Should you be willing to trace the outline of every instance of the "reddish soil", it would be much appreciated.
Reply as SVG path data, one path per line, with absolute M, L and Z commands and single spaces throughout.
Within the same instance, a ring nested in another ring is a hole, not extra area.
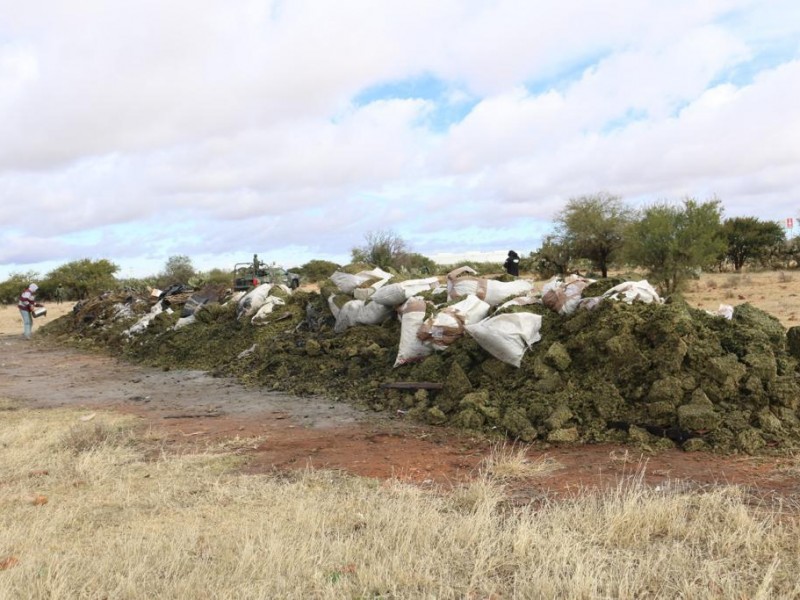
M 31 408 L 70 407 L 90 410 L 109 409 L 139 416 L 143 430 L 150 430 L 175 452 L 239 438 L 236 443 L 250 457 L 245 470 L 252 473 L 313 467 L 340 470 L 361 476 L 395 478 L 424 485 L 455 484 L 477 476 L 482 461 L 497 441 L 480 435 L 444 428 L 427 427 L 405 421 L 400 415 L 377 414 L 320 398 L 302 398 L 244 387 L 228 379 L 214 378 L 200 371 L 162 371 L 124 363 L 105 356 L 45 346 L 42 341 L 24 342 L 18 334 L 0 334 L 0 396 Z M 556 446 L 534 443 L 527 449 L 531 460 L 546 458 L 556 461 L 560 468 L 514 486 L 514 496 L 522 502 L 548 494 L 562 497 L 619 484 L 628 478 L 640 476 L 652 486 L 678 485 L 701 489 L 720 484 L 746 485 L 758 499 L 785 499 L 800 494 L 800 460 L 793 457 L 722 456 L 673 450 L 647 455 L 633 447 L 610 445 Z M 247 437 L 256 439 L 251 447 L 246 444 Z

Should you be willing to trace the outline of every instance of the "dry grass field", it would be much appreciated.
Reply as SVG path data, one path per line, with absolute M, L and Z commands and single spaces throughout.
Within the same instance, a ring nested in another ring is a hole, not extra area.
M 676 598 L 790 598 L 800 596 L 800 528 L 794 513 L 798 506 L 751 506 L 740 488 L 723 487 L 700 494 L 676 486 L 656 489 L 642 485 L 635 469 L 610 492 L 514 507 L 507 502 L 506 485 L 516 478 L 547 477 L 553 465 L 529 465 L 522 454 L 499 449 L 471 483 L 447 491 L 310 470 L 290 474 L 242 475 L 237 471 L 243 460 L 236 451 L 253 440 L 232 440 L 199 453 L 158 454 L 159 436 L 135 431 L 131 419 L 114 414 L 24 410 L 5 402 L 0 407 L 0 598 Z
M 800 324 L 800 272 L 792 271 L 767 271 L 752 273 L 744 272 L 739 274 L 733 273 L 716 274 L 712 273 L 702 275 L 700 279 L 689 283 L 683 295 L 691 305 L 708 310 L 716 311 L 720 304 L 738 305 L 747 302 L 779 319 L 784 326 L 788 328 Z
M 691 486 L 677 478 L 655 485 L 645 483 L 646 461 L 624 460 L 615 486 L 602 493 L 587 490 L 560 497 L 540 496 L 521 504 L 513 494 L 517 488 L 556 477 L 562 467 L 558 458 L 531 459 L 526 447 L 498 444 L 466 482 L 448 486 L 410 484 L 395 478 L 382 480 L 317 469 L 245 474 L 251 448 L 271 441 L 248 432 L 174 450 L 164 430 L 114 411 L 80 408 L 31 409 L 23 403 L 0 398 L 0 598 L 373 598 L 800 598 L 800 497 L 791 492 L 775 500 L 758 500 L 742 485 Z M 691 304 L 714 311 L 720 305 L 748 302 L 775 315 L 789 328 L 800 310 L 794 273 L 758 273 L 738 275 L 704 275 L 685 295 Z M 21 322 L 15 307 L 0 308 L 0 335 L 21 335 Z M 800 481 L 800 457 L 788 458 L 780 468 Z M 71 309 L 71 305 L 48 306 L 48 321 Z

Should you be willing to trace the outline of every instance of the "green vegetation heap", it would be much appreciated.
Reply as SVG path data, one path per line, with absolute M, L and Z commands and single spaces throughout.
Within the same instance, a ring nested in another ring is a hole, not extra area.
M 357 325 L 337 335 L 326 298 L 326 282 L 322 293 L 299 291 L 283 294 L 281 305 L 255 325 L 248 319 L 237 319 L 237 302 L 207 302 L 196 310 L 191 325 L 175 328 L 180 311 L 161 311 L 136 336 L 124 333 L 151 309 L 152 299 L 136 295 L 105 295 L 77 305 L 74 312 L 42 328 L 43 334 L 78 347 L 104 349 L 138 362 L 167 369 L 202 369 L 271 389 L 350 402 L 428 422 L 503 433 L 521 440 L 555 443 L 628 442 L 655 449 L 678 446 L 688 450 L 708 449 L 723 452 L 784 452 L 800 446 L 798 352 L 790 352 L 785 329 L 775 318 L 747 304 L 737 306 L 730 321 L 690 307 L 677 297 L 662 304 L 602 302 L 594 309 L 563 316 L 537 304 L 501 309 L 542 314 L 541 340 L 530 347 L 518 369 L 496 360 L 468 336 L 416 363 L 393 367 L 400 337 L 400 322 L 392 317 L 380 325 Z M 618 281 L 601 280 L 584 289 L 583 298 L 598 296 Z M 442 385 L 405 389 L 384 385 L 399 382 L 424 382 Z M 192 296 L 186 293 L 167 298 L 174 309 L 183 306 Z M 440 304 L 446 300 L 427 291 L 426 299 Z

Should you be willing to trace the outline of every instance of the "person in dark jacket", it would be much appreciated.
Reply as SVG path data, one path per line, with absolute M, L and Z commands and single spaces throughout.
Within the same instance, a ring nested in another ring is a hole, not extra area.
M 508 256 L 503 266 L 508 274 L 514 276 L 519 276 L 519 267 L 520 257 L 515 251 L 511 250 L 508 252 Z

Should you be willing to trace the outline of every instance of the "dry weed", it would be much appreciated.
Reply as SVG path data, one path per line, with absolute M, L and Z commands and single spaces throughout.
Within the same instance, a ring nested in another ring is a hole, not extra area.
M 105 445 L 121 445 L 130 435 L 129 430 L 106 422 L 81 422 L 71 426 L 62 436 L 60 444 L 63 449 L 75 453 L 87 452 Z
M 488 457 L 483 460 L 480 468 L 488 477 L 499 481 L 540 477 L 564 467 L 553 458 L 543 455 L 531 460 L 530 455 L 530 445 L 517 444 L 504 441 L 494 445 Z

